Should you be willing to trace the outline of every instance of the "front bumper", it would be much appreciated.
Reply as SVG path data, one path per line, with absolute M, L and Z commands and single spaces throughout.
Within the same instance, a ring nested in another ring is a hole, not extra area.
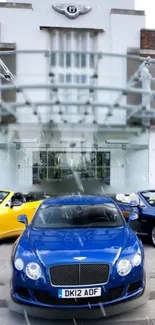
M 8 303 L 9 309 L 14 312 L 18 313 L 23 314 L 27 313 L 28 316 L 40 318 L 45 319 L 81 319 L 101 319 L 106 318 L 126 312 L 141 306 L 147 302 L 149 298 L 149 292 L 146 287 L 139 295 L 128 300 L 123 300 L 112 304 L 108 306 L 99 305 L 95 307 L 89 306 L 86 308 L 68 309 L 52 308 L 36 306 L 30 306 L 26 304 L 17 302 L 11 296 Z
M 133 292 L 127 295 L 126 294 L 116 299 L 111 300 L 104 303 L 92 304 L 83 305 L 82 298 L 81 298 L 81 304 L 76 306 L 72 306 L 68 304 L 67 306 L 53 305 L 49 305 L 41 303 L 36 301 L 23 299 L 11 290 L 10 300 L 8 301 L 8 305 L 10 310 L 21 314 L 27 313 L 29 316 L 46 319 L 100 319 L 109 317 L 129 311 L 138 307 L 144 304 L 148 301 L 150 293 L 146 285 L 146 276 L 144 276 L 143 286 L 141 286 Z

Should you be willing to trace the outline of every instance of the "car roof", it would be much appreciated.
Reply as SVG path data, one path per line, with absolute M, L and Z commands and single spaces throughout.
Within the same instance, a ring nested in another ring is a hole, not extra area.
M 43 200 L 43 203 L 49 205 L 76 205 L 74 204 L 81 205 L 86 205 L 99 204 L 110 203 L 114 203 L 114 201 L 110 198 L 102 196 L 88 195 L 69 195 L 65 196 L 59 196 Z

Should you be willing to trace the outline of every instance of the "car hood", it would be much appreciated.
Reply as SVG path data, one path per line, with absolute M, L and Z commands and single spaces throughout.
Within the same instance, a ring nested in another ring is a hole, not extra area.
M 83 260 L 89 262 L 93 262 L 101 260 L 101 263 L 105 261 L 114 264 L 119 257 L 121 253 L 124 248 L 128 253 L 128 249 L 130 249 L 130 254 L 132 249 L 137 241 L 136 237 L 132 230 L 127 226 L 123 227 L 110 229 L 107 228 L 103 229 L 92 228 L 94 229 L 84 229 L 50 230 L 37 230 L 31 229 L 28 234 L 30 243 L 35 253 L 39 259 L 41 263 L 45 266 L 56 264 L 64 263 L 77 262 L 77 260 Z

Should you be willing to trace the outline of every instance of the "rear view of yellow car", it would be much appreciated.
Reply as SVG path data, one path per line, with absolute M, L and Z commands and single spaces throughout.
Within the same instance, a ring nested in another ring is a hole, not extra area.
M 32 219 L 36 210 L 39 206 L 42 201 L 42 200 L 46 198 L 47 197 L 43 195 L 37 196 L 33 195 L 33 193 L 30 193 L 26 195 L 22 193 L 16 193 L 12 191 L 6 190 L 0 190 L 0 239 L 3 239 L 13 237 L 17 237 L 21 235 L 25 228 L 17 219 L 17 217 L 21 214 L 26 214 L 28 218 L 29 223 Z

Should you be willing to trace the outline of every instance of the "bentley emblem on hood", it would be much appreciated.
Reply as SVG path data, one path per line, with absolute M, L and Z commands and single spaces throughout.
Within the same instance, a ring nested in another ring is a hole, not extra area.
M 52 5 L 52 8 L 56 11 L 60 13 L 65 14 L 65 16 L 71 19 L 75 19 L 76 18 L 81 14 L 85 14 L 89 12 L 92 8 L 88 6 L 81 5 L 67 4 L 54 4 L 56 5 Z
M 75 260 L 81 261 L 86 259 L 86 257 L 74 257 Z

